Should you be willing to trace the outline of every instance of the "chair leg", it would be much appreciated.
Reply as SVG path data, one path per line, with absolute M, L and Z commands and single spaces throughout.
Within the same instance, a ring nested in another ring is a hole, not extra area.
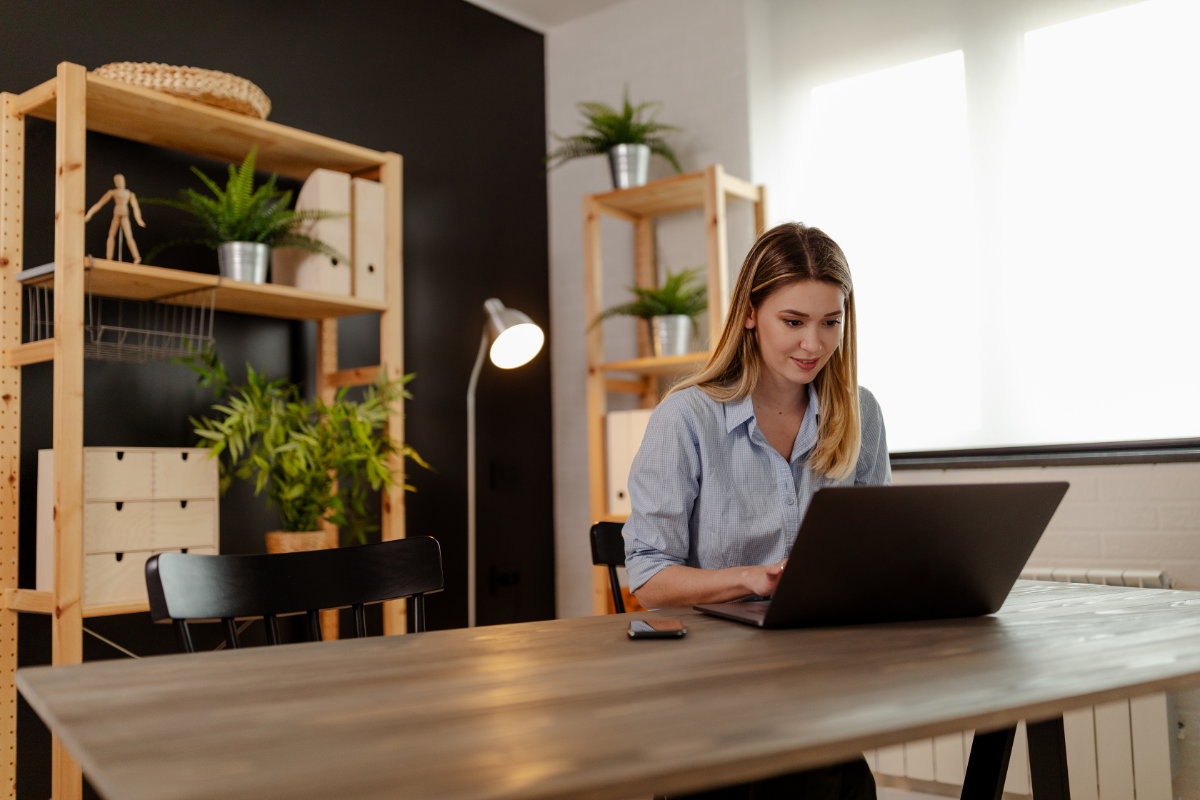
M 353 607 L 356 631 L 355 632 L 356 638 L 364 638 L 367 634 L 366 627 L 365 604 L 355 604 Z
M 228 649 L 238 649 L 240 646 L 238 635 L 236 622 L 234 618 L 223 618 L 222 622 L 224 626 L 226 643 Z
M 266 615 L 264 619 L 268 644 L 273 645 L 279 645 L 281 641 L 277 617 L 274 615 Z
M 614 603 L 615 613 L 622 614 L 626 611 L 623 601 L 623 598 L 616 569 L 616 567 L 610 564 L 608 568 L 609 573 L 611 590 Z
M 423 594 L 412 595 L 414 628 L 414 632 L 423 632 L 426 630 L 424 600 Z
M 174 627 L 178 636 L 182 650 L 186 653 L 194 653 L 194 647 L 187 621 L 182 619 L 176 619 L 174 622 Z
M 318 642 L 323 640 L 320 619 L 320 610 L 309 610 L 307 614 L 310 641 Z

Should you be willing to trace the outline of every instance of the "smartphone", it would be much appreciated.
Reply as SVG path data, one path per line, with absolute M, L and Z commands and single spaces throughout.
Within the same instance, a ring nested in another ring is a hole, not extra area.
M 630 639 L 659 638 L 680 638 L 686 635 L 687 631 L 680 619 L 658 619 L 654 620 L 634 620 L 630 622 L 628 634 Z

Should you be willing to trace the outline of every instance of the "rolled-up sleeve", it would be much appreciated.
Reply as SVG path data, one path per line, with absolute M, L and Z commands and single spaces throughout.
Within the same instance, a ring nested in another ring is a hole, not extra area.
M 861 445 L 855 472 L 855 485 L 891 485 L 892 479 L 885 427 L 882 411 L 878 402 L 870 391 L 860 386 Z
M 673 565 L 686 565 L 690 550 L 690 520 L 700 488 L 701 470 L 698 441 L 686 408 L 678 394 L 659 405 L 651 416 L 641 446 L 632 463 L 629 485 L 632 512 L 623 529 L 626 555 L 626 568 L 631 589 L 635 591 L 661 570 Z

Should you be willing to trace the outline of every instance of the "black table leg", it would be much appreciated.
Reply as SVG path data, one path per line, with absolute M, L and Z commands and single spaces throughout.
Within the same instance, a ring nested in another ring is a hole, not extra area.
M 983 734 L 975 733 L 961 796 L 962 800 L 1001 800 L 1016 729 L 1015 727 Z
M 1053 719 L 1037 723 L 1027 723 L 1032 791 L 1035 800 L 1070 800 L 1063 719 L 1059 716 Z

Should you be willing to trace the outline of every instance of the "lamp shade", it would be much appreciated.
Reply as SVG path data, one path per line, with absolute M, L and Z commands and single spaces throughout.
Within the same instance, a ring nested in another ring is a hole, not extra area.
M 510 369 L 521 366 L 529 361 L 540 352 L 544 342 L 544 332 L 524 313 L 507 307 L 498 299 L 492 298 L 485 301 L 484 307 L 487 318 L 487 328 L 491 344 L 489 353 L 491 361 L 499 368 Z

